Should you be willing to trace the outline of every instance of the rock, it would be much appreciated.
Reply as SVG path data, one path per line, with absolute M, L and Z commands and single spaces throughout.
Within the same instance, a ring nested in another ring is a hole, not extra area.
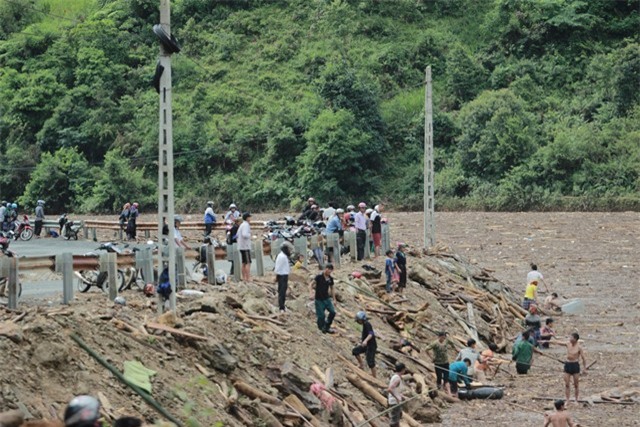
M 241 309 L 243 308 L 242 303 L 238 302 L 234 297 L 227 295 L 224 300 L 225 304 L 234 309 Z
M 67 347 L 57 343 L 46 342 L 42 342 L 34 349 L 33 358 L 36 363 L 46 367 L 57 367 L 65 363 L 68 358 L 68 351 Z
M 264 298 L 249 298 L 244 302 L 243 307 L 245 311 L 249 314 L 266 316 L 272 314 L 271 307 L 268 303 Z
M 179 324 L 179 320 L 175 313 L 172 311 L 167 311 L 158 317 L 157 322 L 163 325 L 168 326 L 174 328 L 178 326 Z
M 284 389 L 290 393 L 296 395 L 305 405 L 311 413 L 316 414 L 320 412 L 322 408 L 321 403 L 316 396 L 309 392 L 310 387 L 313 383 L 312 379 L 304 372 L 299 368 L 290 362 L 286 362 L 280 369 Z
M 24 416 L 22 412 L 18 410 L 14 410 L 6 412 L 0 413 L 0 426 L 5 427 L 17 427 L 21 425 L 24 421 Z
M 17 324 L 7 321 L 0 325 L 0 336 L 3 336 L 15 343 L 20 343 L 23 339 L 21 328 Z
M 202 346 L 202 356 L 209 362 L 211 367 L 223 373 L 228 374 L 234 371 L 238 364 L 238 360 L 232 355 L 229 352 L 222 344 L 216 343 L 213 343 Z
M 440 423 L 441 421 L 440 411 L 436 408 L 432 406 L 418 405 L 410 414 L 415 420 L 425 424 Z
M 215 314 L 220 312 L 218 305 L 219 305 L 219 301 L 212 297 L 206 297 L 205 295 L 202 299 L 190 302 L 188 306 L 185 311 L 185 315 L 190 315 L 196 312 L 214 313 Z

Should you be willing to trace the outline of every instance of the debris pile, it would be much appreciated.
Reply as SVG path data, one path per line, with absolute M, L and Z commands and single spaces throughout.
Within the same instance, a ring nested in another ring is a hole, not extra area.
M 109 304 L 102 293 L 79 294 L 70 307 L 26 307 L 17 312 L 0 309 L 0 347 L 5 367 L 0 374 L 0 411 L 20 409 L 33 418 L 57 419 L 73 395 L 99 393 L 107 420 L 132 414 L 154 423 L 167 418 L 130 386 L 123 384 L 89 353 L 93 352 L 119 372 L 134 360 L 141 371 L 152 370 L 154 375 L 146 377 L 155 402 L 185 425 L 252 425 L 257 419 L 270 426 L 335 425 L 357 425 L 372 417 L 371 426 L 388 424 L 388 413 L 374 418 L 387 409 L 386 387 L 394 364 L 401 361 L 407 368 L 410 401 L 404 409 L 403 424 L 413 426 L 440 421 L 440 411 L 451 399 L 436 392 L 431 355 L 419 350 L 435 339 L 435 331 L 446 330 L 462 345 L 468 337 L 475 337 L 480 347 L 493 340 L 505 351 L 509 337 L 520 331 L 519 320 L 525 316 L 508 287 L 491 276 L 490 271 L 474 265 L 442 247 L 427 254 L 416 250 L 408 252 L 409 282 L 404 294 L 385 294 L 383 279 L 352 278 L 353 263 L 335 271 L 337 316 L 334 324 L 337 335 L 322 334 L 316 328 L 313 302 L 309 299 L 308 276 L 291 275 L 286 315 L 277 315 L 276 290 L 273 277 L 257 278 L 251 283 L 231 283 L 221 286 L 193 284 L 189 287 L 202 292 L 180 297 L 178 313 L 157 314 L 156 301 L 136 291 L 125 292 L 126 306 Z M 378 379 L 356 366 L 351 350 L 359 340 L 360 327 L 353 318 L 358 310 L 366 310 L 378 338 Z M 77 336 L 91 351 L 81 348 L 71 336 Z M 374 267 L 383 270 L 383 259 L 373 260 Z

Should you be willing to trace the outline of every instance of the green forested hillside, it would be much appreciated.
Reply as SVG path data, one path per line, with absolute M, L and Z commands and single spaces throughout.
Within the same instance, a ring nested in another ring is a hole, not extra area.
M 437 208 L 528 209 L 640 209 L 640 0 L 172 0 L 172 27 L 184 50 L 173 57 L 173 86 L 176 199 L 180 209 L 199 209 L 206 198 L 224 205 L 233 201 L 251 209 L 288 207 L 313 194 L 322 201 L 384 201 L 397 207 L 421 207 L 424 118 L 424 68 L 430 64 L 433 70 Z M 0 0 L 0 197 L 29 205 L 39 198 L 47 199 L 50 210 L 113 211 L 129 199 L 154 209 L 157 147 L 158 97 L 151 83 L 159 48 L 151 29 L 159 20 L 159 0 Z

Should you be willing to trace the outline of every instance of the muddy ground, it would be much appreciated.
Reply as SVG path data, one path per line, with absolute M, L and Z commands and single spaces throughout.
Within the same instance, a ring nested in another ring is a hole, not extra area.
M 629 381 L 640 379 L 640 370 L 634 360 L 639 348 L 636 341 L 640 328 L 639 304 L 640 213 L 438 213 L 437 218 L 437 243 L 446 245 L 478 265 L 492 270 L 495 277 L 511 286 L 517 295 L 523 293 L 530 261 L 537 263 L 551 289 L 568 298 L 581 298 L 587 308 L 583 314 L 557 317 L 556 328 L 561 338 L 576 330 L 584 340 L 588 363 L 599 360 L 581 381 L 581 397 L 587 398 L 614 387 L 627 388 Z M 234 421 L 226 415 L 218 417 L 207 412 L 207 405 L 222 415 L 223 406 L 212 382 L 223 383 L 226 377 L 216 373 L 207 380 L 193 371 L 194 360 L 205 364 L 203 348 L 178 342 L 165 335 L 141 343 L 116 332 L 112 324 L 98 317 L 110 317 L 112 309 L 104 306 L 103 297 L 95 293 L 78 297 L 73 314 L 39 314 L 30 311 L 21 322 L 24 336 L 15 343 L 1 341 L 4 364 L 12 368 L 0 375 L 4 402 L 22 401 L 37 414 L 45 416 L 59 413 L 72 393 L 102 390 L 113 405 L 115 415 L 134 412 L 152 421 L 155 414 L 119 385 L 86 355 L 70 346 L 65 334 L 82 326 L 80 334 L 93 346 L 109 355 L 109 360 L 118 364 L 135 357 L 160 372 L 154 383 L 161 399 L 173 410 L 192 411 L 179 416 Z M 240 360 L 240 376 L 256 385 L 265 384 L 263 366 L 290 360 L 301 366 L 313 363 L 323 367 L 339 361 L 317 348 L 347 347 L 358 333 L 351 321 L 338 317 L 339 338 L 317 335 L 306 299 L 306 285 L 293 285 L 292 315 L 284 321 L 293 339 L 244 327 L 230 316 L 230 308 L 216 302 L 217 314 L 199 313 L 185 318 L 186 330 L 198 334 L 206 334 L 225 344 Z M 529 376 L 512 378 L 500 373 L 495 380 L 506 387 L 506 397 L 500 401 L 475 401 L 446 405 L 442 411 L 442 426 L 543 425 L 541 412 L 551 407 L 552 402 L 532 399 L 536 397 L 561 398 L 564 393 L 561 364 L 548 358 L 537 358 Z M 570 410 L 582 426 L 638 426 L 638 406 L 597 404 L 572 406 Z M 393 242 L 402 241 L 418 246 L 422 243 L 422 214 L 388 213 Z M 136 326 L 152 318 L 155 311 L 145 299 L 135 294 L 129 298 L 133 306 L 123 313 Z M 228 291 L 233 298 L 273 299 L 272 294 L 256 287 Z M 347 311 L 358 310 L 356 301 L 350 299 L 341 306 Z M 423 289 L 412 289 L 408 294 L 414 299 L 423 295 Z M 549 353 L 562 358 L 564 350 L 554 347 Z M 438 317 L 430 320 L 430 326 L 439 330 Z M 256 215 L 256 220 L 273 218 L 277 215 Z M 387 337 L 393 333 L 376 323 Z M 196 233 L 187 233 L 195 245 Z M 38 338 L 49 343 L 39 348 Z M 515 375 L 515 368 L 511 365 L 507 369 Z M 387 380 L 387 370 L 380 374 Z

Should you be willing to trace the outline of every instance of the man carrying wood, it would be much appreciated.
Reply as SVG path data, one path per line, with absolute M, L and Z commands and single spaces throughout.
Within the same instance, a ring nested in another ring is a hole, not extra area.
M 573 422 L 571 415 L 565 409 L 565 400 L 558 400 L 554 402 L 556 410 L 553 414 L 545 413 L 545 422 L 544 427 L 550 427 L 548 426 L 557 427 L 573 427 L 578 425 Z
M 402 377 L 406 372 L 406 366 L 402 363 L 397 363 L 395 366 L 395 372 L 390 381 L 388 389 L 388 404 L 392 409 L 390 415 L 390 427 L 399 427 L 402 416 L 402 404 L 404 400 L 404 397 L 402 393 L 404 388 L 404 384 Z
M 438 339 L 425 348 L 426 351 L 433 350 L 433 361 L 435 366 L 435 370 L 437 382 L 437 388 L 440 389 L 444 388 L 447 382 L 449 365 L 447 351 L 447 346 L 448 346 L 455 351 L 456 349 L 454 343 L 447 338 L 447 333 L 443 331 L 438 333 Z
M 585 366 L 585 374 L 588 369 L 584 352 L 579 343 L 579 334 L 574 332 L 570 337 L 569 342 L 563 342 L 552 340 L 549 341 L 555 344 L 566 345 L 567 349 L 567 358 L 564 364 L 564 376 L 566 401 L 570 401 L 570 388 L 571 378 L 573 378 L 575 393 L 575 402 L 578 403 L 579 397 L 579 388 L 580 366 L 579 359 L 581 358 L 583 363 Z
M 376 338 L 371 324 L 368 320 L 365 311 L 359 311 L 356 315 L 355 321 L 363 327 L 362 331 L 361 343 L 352 350 L 352 354 L 356 357 L 360 368 L 364 370 L 364 366 L 361 355 L 364 353 L 366 354 L 366 361 L 368 366 L 371 370 L 373 377 L 376 377 L 375 357 L 377 346 Z
M 335 295 L 334 290 L 334 282 L 331 274 L 333 271 L 333 265 L 327 262 L 322 274 L 317 275 L 309 284 L 310 298 L 315 300 L 315 308 L 318 328 L 324 333 L 328 333 L 332 334 L 336 332 L 331 326 L 336 314 L 332 299 Z M 328 318 L 325 318 L 325 311 L 329 312 Z

